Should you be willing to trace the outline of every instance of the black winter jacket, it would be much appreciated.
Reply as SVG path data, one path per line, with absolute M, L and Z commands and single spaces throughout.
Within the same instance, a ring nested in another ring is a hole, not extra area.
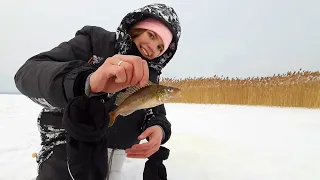
M 39 131 L 41 135 L 42 147 L 37 157 L 39 175 L 37 179 L 59 179 L 63 180 L 76 179 L 94 179 L 99 180 L 105 178 L 107 173 L 107 148 L 125 149 L 140 142 L 137 138 L 145 129 L 154 125 L 160 125 L 164 131 L 163 145 L 171 137 L 171 126 L 166 117 L 164 105 L 145 110 L 139 110 L 126 117 L 119 116 L 112 128 L 107 128 L 106 113 L 114 107 L 113 103 L 115 95 L 111 94 L 103 94 L 90 99 L 84 94 L 86 77 L 100 66 L 108 58 L 118 53 L 123 54 L 133 54 L 137 52 L 127 31 L 134 23 L 151 16 L 157 18 L 166 23 L 174 35 L 174 39 L 166 52 L 159 58 L 148 62 L 150 71 L 150 80 L 157 83 L 162 70 L 175 54 L 180 36 L 180 24 L 177 16 L 172 8 L 161 4 L 151 4 L 129 13 L 122 20 L 116 32 L 111 32 L 97 26 L 85 26 L 76 33 L 75 37 L 48 51 L 37 54 L 26 61 L 17 72 L 14 78 L 17 87 L 20 92 L 44 107 L 38 118 Z

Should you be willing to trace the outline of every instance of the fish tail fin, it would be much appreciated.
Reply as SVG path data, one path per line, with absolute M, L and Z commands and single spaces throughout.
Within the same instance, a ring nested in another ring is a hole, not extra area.
M 108 127 L 114 126 L 113 125 L 116 119 L 117 115 L 115 111 L 111 112 L 109 114 L 109 122 Z

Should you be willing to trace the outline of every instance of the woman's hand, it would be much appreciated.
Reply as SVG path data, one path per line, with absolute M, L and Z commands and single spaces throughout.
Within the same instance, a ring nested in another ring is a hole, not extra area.
M 137 138 L 140 140 L 142 140 L 148 137 L 149 137 L 149 141 L 145 143 L 141 144 L 137 144 L 128 149 L 126 149 L 127 157 L 132 158 L 147 158 L 159 150 L 163 136 L 163 132 L 160 126 L 153 126 L 148 128 Z
M 90 82 L 91 92 L 96 93 L 102 92 L 113 93 L 121 90 L 130 86 L 140 85 L 141 86 L 145 86 L 149 78 L 149 71 L 148 66 L 146 61 L 142 59 L 138 56 L 128 55 L 117 55 L 107 58 L 103 65 L 98 68 L 90 77 Z

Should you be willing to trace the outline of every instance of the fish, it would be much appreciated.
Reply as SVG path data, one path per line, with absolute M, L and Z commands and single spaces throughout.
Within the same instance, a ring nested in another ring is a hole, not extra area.
M 129 87 L 124 91 L 118 93 L 115 101 L 116 109 L 109 113 L 109 122 L 108 127 L 112 127 L 116 119 L 119 115 L 123 116 L 127 116 L 138 110 L 150 108 L 163 104 L 169 101 L 174 98 L 182 97 L 181 93 L 181 89 L 176 87 L 162 85 L 153 83 L 150 79 L 144 87 L 138 86 L 140 85 Z

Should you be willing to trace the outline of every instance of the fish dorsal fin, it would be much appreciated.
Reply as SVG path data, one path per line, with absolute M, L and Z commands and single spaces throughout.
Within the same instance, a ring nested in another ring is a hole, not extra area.
M 115 103 L 115 105 L 119 106 L 123 101 L 129 97 L 129 96 L 138 91 L 142 88 L 141 86 L 137 85 L 138 86 L 134 86 L 126 88 L 124 92 L 120 92 L 117 96 Z M 149 80 L 146 85 L 145 87 L 155 84 L 153 82 Z

